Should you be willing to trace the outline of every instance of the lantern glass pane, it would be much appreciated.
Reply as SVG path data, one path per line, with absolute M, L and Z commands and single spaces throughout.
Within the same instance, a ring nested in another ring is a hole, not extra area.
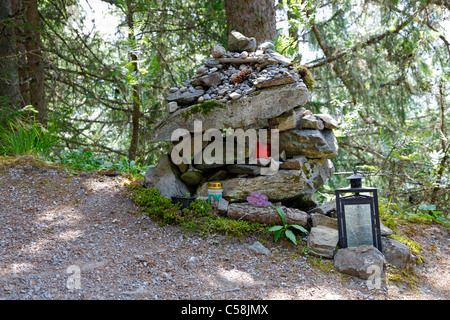
M 371 208 L 370 204 L 345 204 L 344 207 L 346 224 L 347 242 L 347 246 L 352 247 L 363 245 L 373 245 L 372 227 L 371 218 Z

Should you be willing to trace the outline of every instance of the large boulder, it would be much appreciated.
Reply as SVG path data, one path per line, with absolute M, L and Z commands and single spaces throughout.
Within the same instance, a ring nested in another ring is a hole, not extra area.
M 168 155 L 164 155 L 159 158 L 157 165 L 148 169 L 145 175 L 144 180 L 143 186 L 150 188 L 156 188 L 160 191 L 160 195 L 168 197 L 177 196 L 183 195 L 189 192 L 187 187 L 180 179 L 177 174 L 176 170 L 172 164 L 170 160 Z
M 158 187 L 162 193 L 170 195 L 184 193 L 188 190 L 200 198 L 208 195 L 208 181 L 221 181 L 223 186 L 223 198 L 231 203 L 245 202 L 247 197 L 255 192 L 266 194 L 272 202 L 280 202 L 287 207 L 307 210 L 316 207 L 315 190 L 323 185 L 334 172 L 334 167 L 329 158 L 337 156 L 338 146 L 332 129 L 337 127 L 337 123 L 332 117 L 325 114 L 314 114 L 303 107 L 310 100 L 310 94 L 299 73 L 293 68 L 292 61 L 273 51 L 273 44 L 265 43 L 255 53 L 256 45 L 254 38 L 248 38 L 236 31 L 232 31 L 228 43 L 229 53 L 221 44 L 211 48 L 211 55 L 190 80 L 183 81 L 182 85 L 170 88 L 166 99 L 169 113 L 154 127 L 153 142 L 166 141 L 175 140 L 179 141 L 170 152 L 174 166 L 167 160 L 147 172 L 145 184 Z M 259 137 L 256 150 L 253 143 Z M 271 131 L 278 128 L 279 133 Z M 234 149 L 229 143 L 234 142 Z
M 385 258 L 381 252 L 375 247 L 368 245 L 363 245 L 356 247 L 351 247 L 340 249 L 334 254 L 334 266 L 339 272 L 360 278 L 366 280 L 373 274 L 373 268 L 378 268 L 381 272 L 385 263 Z
M 179 109 L 165 117 L 161 122 L 156 125 L 153 137 L 153 141 L 170 141 L 172 133 L 177 129 L 186 129 L 190 132 L 194 132 L 194 121 L 202 121 L 202 130 L 213 129 L 236 128 L 241 128 L 245 130 L 252 128 L 257 129 L 267 127 L 268 119 L 278 116 L 287 111 L 303 105 L 309 100 L 310 94 L 303 82 L 267 88 L 246 96 L 238 100 L 231 100 L 226 103 L 212 102 L 194 105 L 183 109 Z
M 328 129 L 324 130 L 310 129 L 301 130 L 295 129 L 293 130 L 283 131 L 279 133 L 279 147 L 281 151 L 285 151 L 287 156 L 303 155 L 309 158 L 327 158 L 336 157 L 338 154 L 338 146 L 337 141 L 332 131 Z

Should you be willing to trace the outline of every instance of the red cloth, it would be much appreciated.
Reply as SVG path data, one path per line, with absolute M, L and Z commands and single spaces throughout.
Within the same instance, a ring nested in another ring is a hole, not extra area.
M 266 159 L 270 157 L 270 146 L 269 144 L 265 144 L 258 142 L 257 145 L 257 151 L 256 149 L 257 158 L 262 158 Z

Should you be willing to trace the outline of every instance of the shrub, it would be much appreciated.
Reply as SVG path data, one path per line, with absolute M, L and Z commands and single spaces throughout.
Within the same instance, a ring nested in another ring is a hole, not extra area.
M 130 161 L 123 155 L 120 160 L 110 161 L 94 155 L 91 151 L 86 151 L 80 148 L 80 149 L 69 151 L 62 150 L 60 156 L 55 161 L 69 167 L 77 170 L 88 171 L 115 170 L 124 173 L 128 173 L 135 176 L 142 176 L 145 174 L 147 167 L 141 166 L 134 161 Z
M 59 140 L 56 134 L 57 130 L 56 125 L 50 123 L 46 128 L 33 119 L 32 121 L 22 117 L 18 117 L 14 119 L 7 121 L 5 126 L 0 128 L 0 154 L 11 156 L 15 156 L 29 154 L 35 154 L 45 157 L 49 157 L 52 152 L 54 147 Z

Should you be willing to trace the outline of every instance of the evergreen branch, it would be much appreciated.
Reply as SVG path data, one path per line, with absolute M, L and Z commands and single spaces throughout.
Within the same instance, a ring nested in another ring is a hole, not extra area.
M 341 58 L 352 52 L 354 52 L 375 44 L 379 42 L 385 38 L 389 36 L 397 34 L 409 24 L 415 17 L 418 14 L 425 9 L 427 5 L 432 1 L 428 0 L 425 4 L 404 21 L 395 28 L 395 30 L 389 30 L 381 34 L 375 35 L 364 41 L 357 43 L 353 47 L 342 50 L 336 54 L 332 55 L 325 53 L 326 57 L 318 60 L 318 62 L 312 62 L 304 65 L 309 69 L 313 69 L 324 65 L 328 63 L 332 62 Z M 316 36 L 317 27 L 313 21 L 313 31 Z M 319 39 L 317 39 L 321 48 L 326 48 L 323 42 L 319 42 Z

